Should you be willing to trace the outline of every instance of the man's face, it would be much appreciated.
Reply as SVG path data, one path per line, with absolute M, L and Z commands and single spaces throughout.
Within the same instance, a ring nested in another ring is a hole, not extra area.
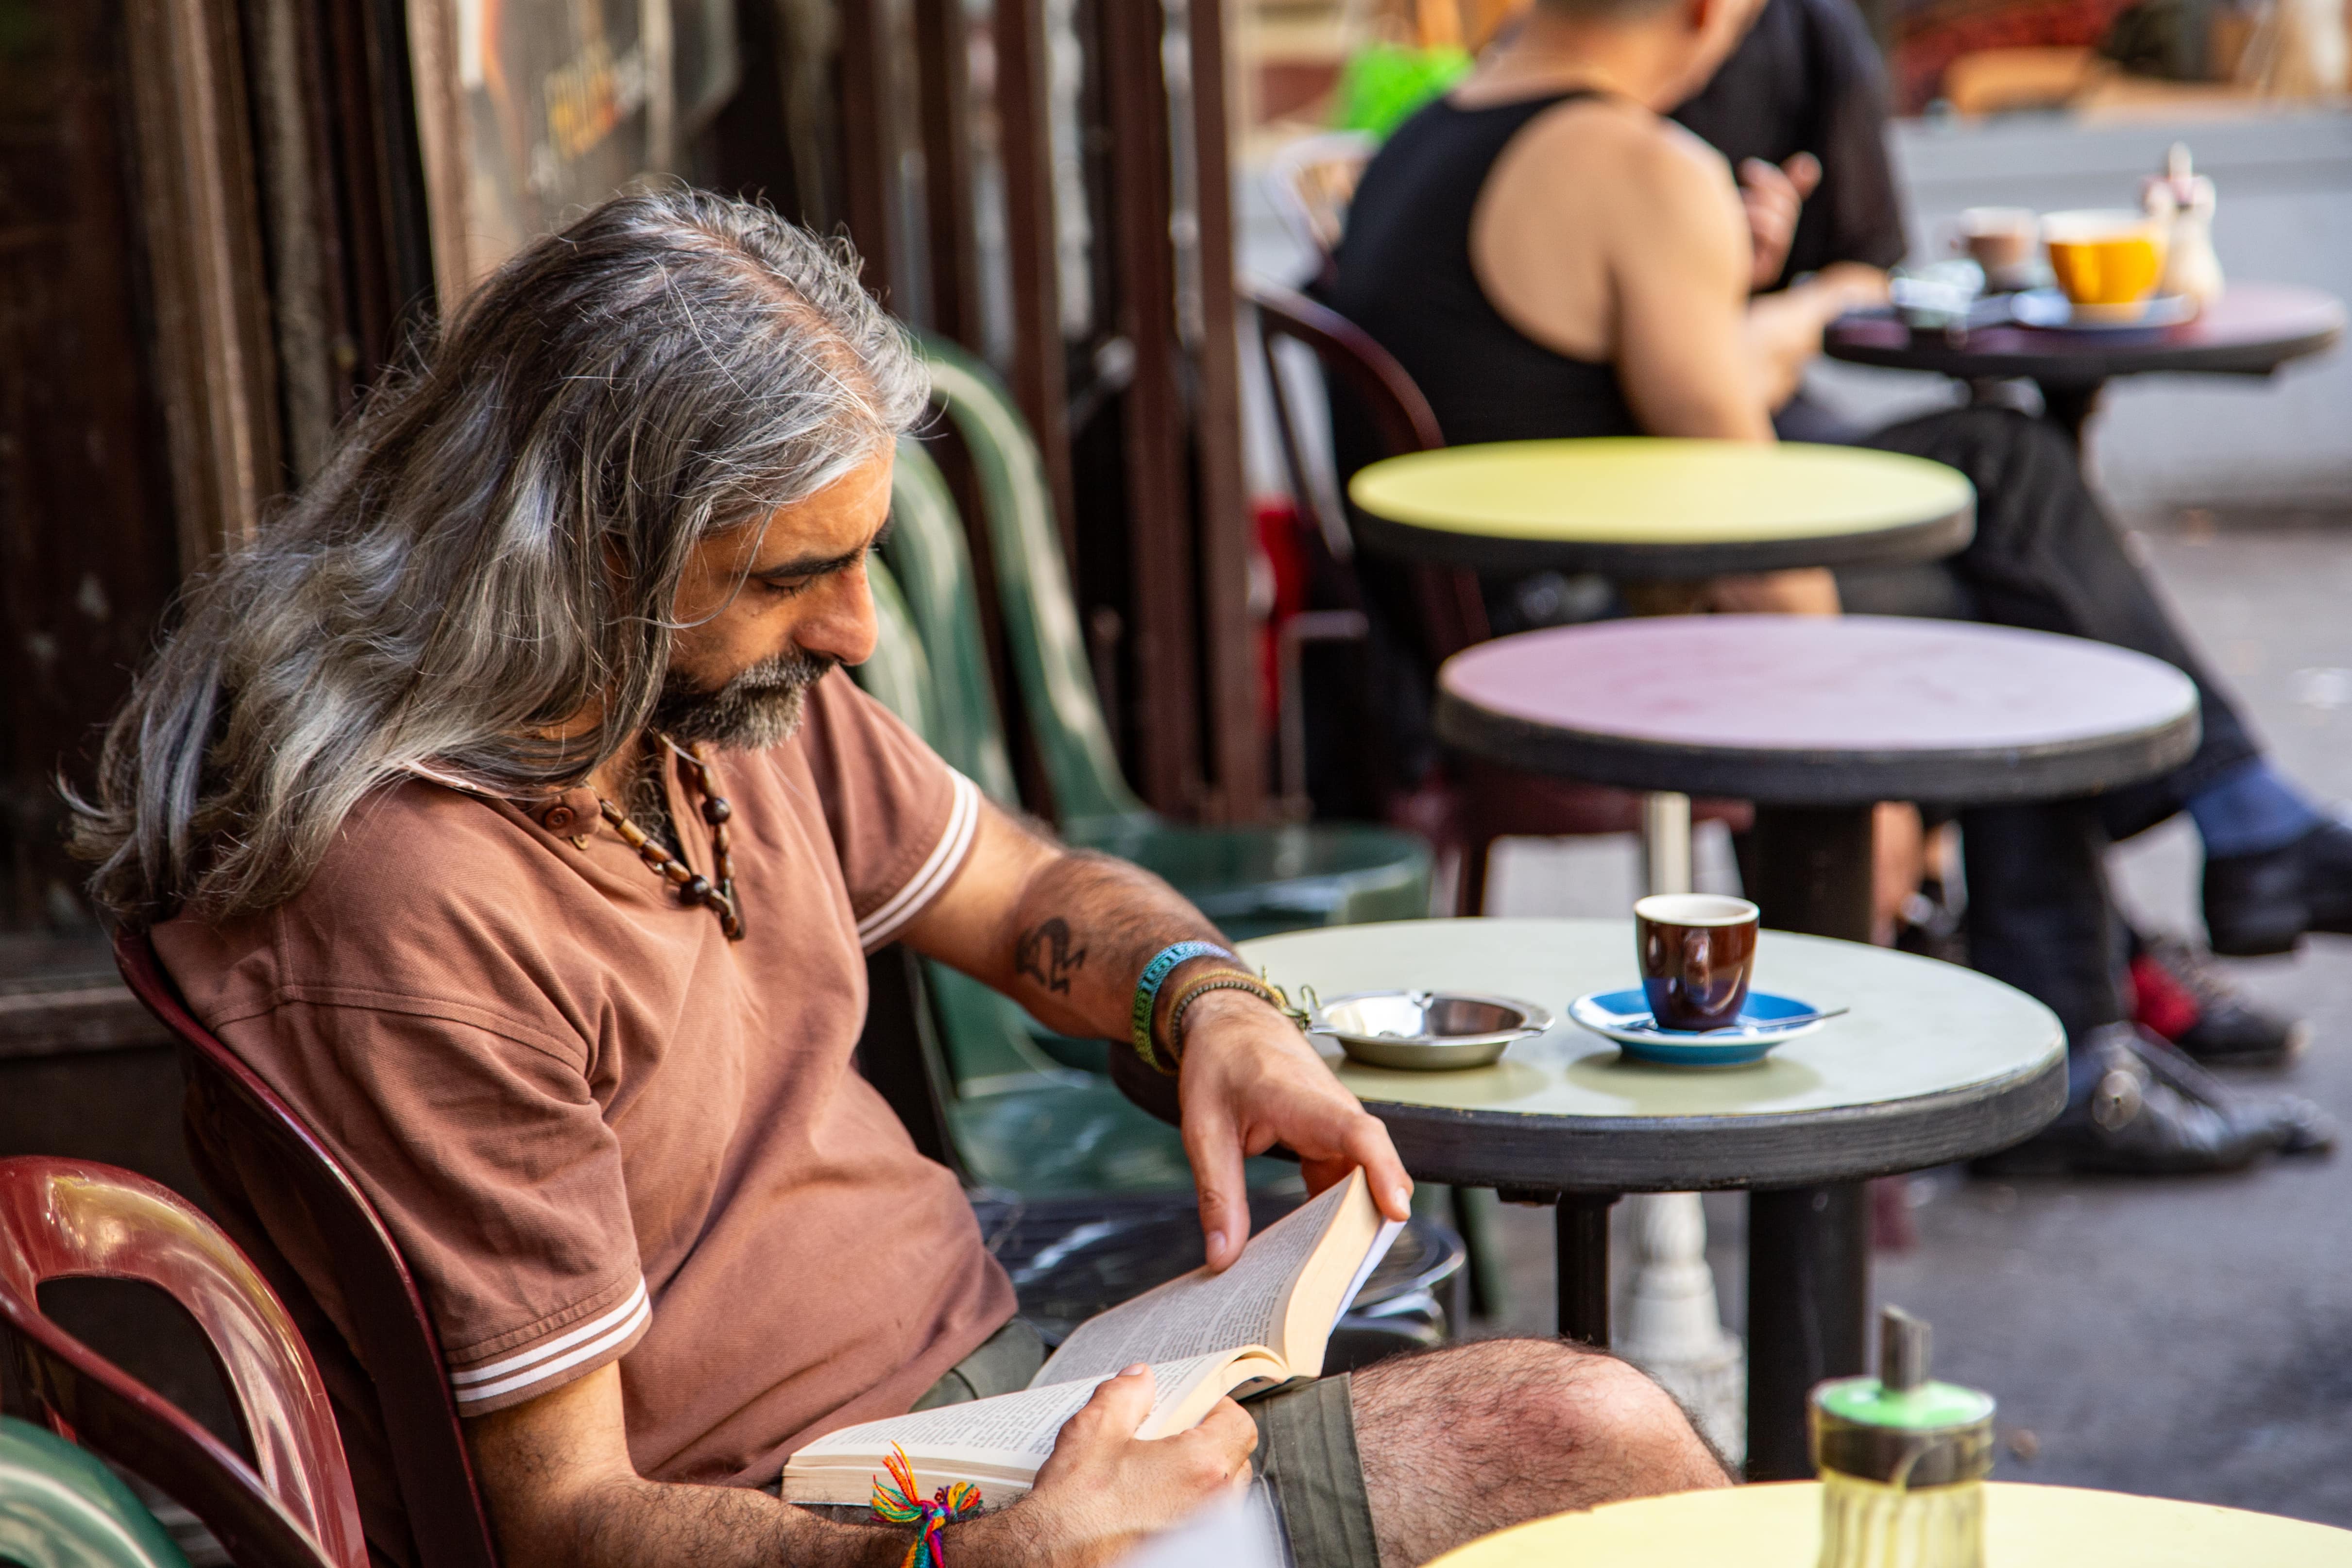
M 836 664 L 857 665 L 872 654 L 877 634 L 866 574 L 866 557 L 887 519 L 892 454 L 887 446 L 850 473 L 803 502 L 780 509 L 763 521 L 704 540 L 688 563 L 676 600 L 675 616 L 681 626 L 651 724 L 679 742 L 704 742 L 721 749 L 747 750 L 777 744 L 798 728 L 807 689 Z

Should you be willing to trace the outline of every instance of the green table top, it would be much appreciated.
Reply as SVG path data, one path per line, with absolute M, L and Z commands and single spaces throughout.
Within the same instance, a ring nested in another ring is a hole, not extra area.
M 1388 459 L 1365 468 L 1350 481 L 1349 496 L 1368 517 L 1368 542 L 1381 549 L 1449 564 L 1499 570 L 1563 569 L 1665 577 L 1935 559 L 1963 547 L 1973 531 L 1974 492 L 1958 470 L 1917 458 L 1849 447 L 1639 437 L 1495 443 L 1445 448 Z
M 2063 1101 L 2064 1037 L 2053 1014 L 2023 993 L 1960 967 L 1876 947 L 1783 932 L 1763 932 L 1755 975 L 1759 987 L 1852 1012 L 1746 1068 L 1681 1068 L 1637 1063 L 1565 1017 L 1571 998 L 1639 984 L 1631 920 L 1450 919 L 1310 929 L 1245 942 L 1240 952 L 1285 988 L 1310 985 L 1327 1001 L 1352 992 L 1422 988 L 1505 994 L 1541 1004 L 1560 1019 L 1547 1035 L 1514 1044 L 1492 1068 L 1423 1074 L 1362 1067 L 1319 1040 L 1340 1079 L 1389 1123 L 1410 1168 L 1433 1179 L 1473 1180 L 1467 1162 L 1494 1162 L 1480 1185 L 1535 1180 L 1518 1166 L 1558 1150 L 1576 1184 L 1630 1191 L 1777 1184 L 1911 1169 L 2003 1147 L 2044 1123 Z

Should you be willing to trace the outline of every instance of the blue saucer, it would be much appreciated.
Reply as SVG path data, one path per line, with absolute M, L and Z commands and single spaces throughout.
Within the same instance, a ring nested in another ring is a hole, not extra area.
M 1704 1033 L 1663 1029 L 1654 1022 L 1643 990 L 1638 986 L 1622 990 L 1589 994 L 1571 1002 L 1567 1012 L 1572 1021 L 1617 1043 L 1625 1055 L 1646 1061 L 1680 1066 L 1726 1066 L 1755 1063 L 1781 1043 L 1818 1031 L 1827 1020 L 1813 1016 L 1822 1010 L 1815 1003 L 1752 988 L 1734 1027 Z

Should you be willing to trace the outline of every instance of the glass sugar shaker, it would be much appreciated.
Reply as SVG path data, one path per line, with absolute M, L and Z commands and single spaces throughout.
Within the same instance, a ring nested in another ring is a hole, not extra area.
M 1893 1307 L 1881 1317 L 1881 1376 L 1832 1380 L 1815 1386 L 1808 1402 L 1811 1454 L 1822 1484 L 1821 1568 L 1984 1568 L 1984 1479 L 1991 1469 L 1994 1399 L 1986 1392 L 1929 1380 L 1930 1328 L 1926 1322 Z

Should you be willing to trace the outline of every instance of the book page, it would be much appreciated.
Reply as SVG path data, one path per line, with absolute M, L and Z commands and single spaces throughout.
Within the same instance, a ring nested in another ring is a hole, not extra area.
M 1050 1454 L 1061 1427 L 1112 1373 L 1043 1386 L 857 1425 L 826 1435 L 803 1447 L 790 1458 L 793 1466 L 824 1462 L 832 1456 L 858 1457 L 883 1453 L 895 1441 L 915 1455 L 934 1456 L 951 1452 L 1003 1458 L 1020 1455 L 1039 1464 Z M 1205 1378 L 1234 1360 L 1223 1354 L 1153 1364 L 1155 1389 L 1153 1406 L 1141 1429 L 1150 1432 L 1155 1422 L 1186 1399 Z
M 1112 1374 L 1133 1363 L 1177 1360 L 1254 1347 L 1279 1348 L 1291 1290 L 1345 1205 L 1351 1200 L 1369 1203 L 1361 1170 L 1248 1240 L 1240 1258 L 1221 1275 L 1211 1275 L 1204 1266 L 1089 1320 L 1076 1330 L 1033 1379 L 1030 1388 Z
M 1372 1273 L 1386 1257 L 1404 1227 L 1405 1222 L 1383 1219 L 1372 1244 L 1331 1314 L 1330 1330 L 1335 1332 L 1339 1322 L 1360 1292 Z

